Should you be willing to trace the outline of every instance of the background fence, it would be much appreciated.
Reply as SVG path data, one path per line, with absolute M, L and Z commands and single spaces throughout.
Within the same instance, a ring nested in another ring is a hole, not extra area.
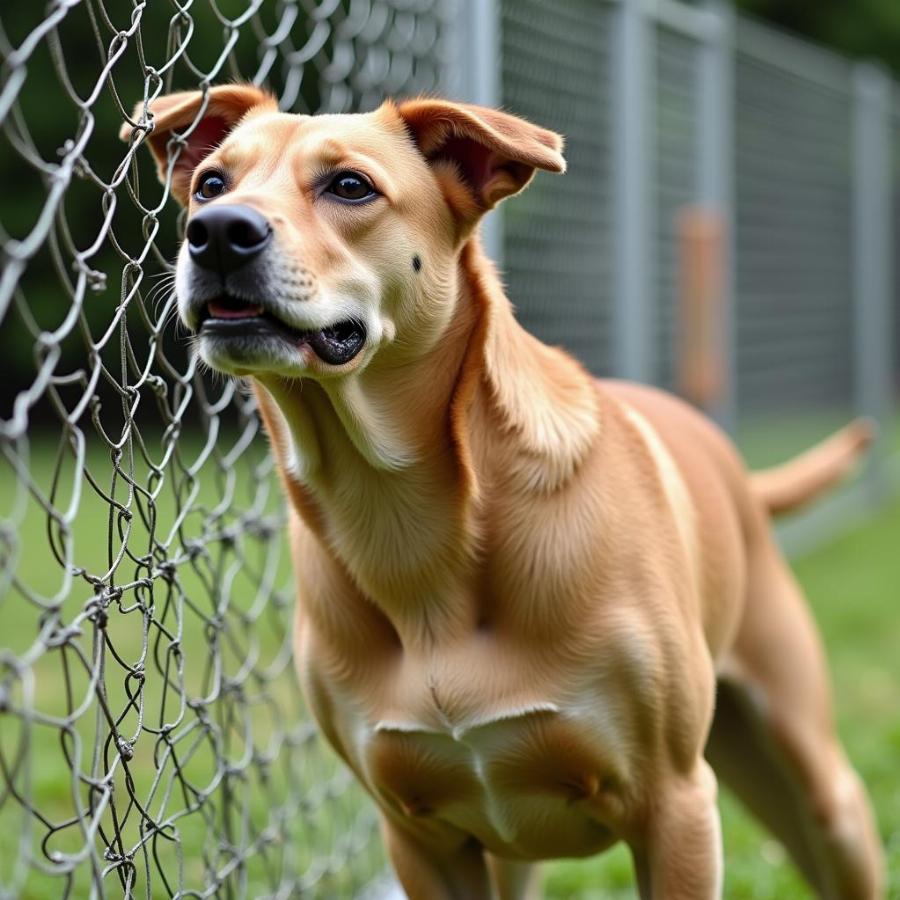
M 730 376 L 716 412 L 756 463 L 797 451 L 857 410 L 878 416 L 887 435 L 864 483 L 823 508 L 789 540 L 812 539 L 883 494 L 900 441 L 892 414 L 900 370 L 900 268 L 891 268 L 893 236 L 900 227 L 900 100 L 886 75 L 732 15 L 726 6 L 586 0 L 174 0 L 164 3 L 57 0 L 45 6 L 17 0 L 0 8 L 0 351 L 3 361 L 0 427 L 0 897 L 200 896 L 350 897 L 372 886 L 383 866 L 371 810 L 316 736 L 303 713 L 290 665 L 291 580 L 283 549 L 281 503 L 252 406 L 239 386 L 201 376 L 174 327 L 169 265 L 177 247 L 178 217 L 137 138 L 127 148 L 114 137 L 136 100 L 239 76 L 272 85 L 287 110 L 370 109 L 382 96 L 436 90 L 505 107 L 568 135 L 567 177 L 544 176 L 485 226 L 523 321 L 546 340 L 567 346 L 594 371 L 677 385 L 678 220 L 685 207 L 701 204 L 723 217 L 728 245 L 722 332 Z
M 900 197 L 899 95 L 887 73 L 736 15 L 725 2 L 686 5 L 666 0 L 550 4 L 536 0 L 468 1 L 480 21 L 493 18 L 492 41 L 476 50 L 496 61 L 493 77 L 458 88 L 476 99 L 504 105 L 566 134 L 569 171 L 563 180 L 541 173 L 527 193 L 502 209 L 488 229 L 488 242 L 503 261 L 511 296 L 527 326 L 551 343 L 565 344 L 597 374 L 625 376 L 678 389 L 680 273 L 679 223 L 686 208 L 714 211 L 725 226 L 725 267 L 720 340 L 728 363 L 723 394 L 712 410 L 755 465 L 771 464 L 805 448 L 855 414 L 868 414 L 882 423 L 883 439 L 871 460 L 867 478 L 783 529 L 789 548 L 807 547 L 882 497 L 900 470 L 900 276 L 893 264 Z M 480 72 L 485 65 L 469 61 L 469 71 Z

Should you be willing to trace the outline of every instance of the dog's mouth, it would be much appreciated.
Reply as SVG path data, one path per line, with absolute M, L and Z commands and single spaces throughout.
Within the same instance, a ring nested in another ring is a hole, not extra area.
M 207 303 L 202 311 L 198 332 L 204 336 L 229 339 L 254 337 L 283 339 L 297 346 L 305 344 L 324 362 L 331 365 L 340 365 L 350 362 L 360 351 L 365 343 L 366 333 L 363 323 L 353 320 L 346 320 L 318 330 L 300 330 L 286 324 L 261 305 L 227 295 L 223 295 Z

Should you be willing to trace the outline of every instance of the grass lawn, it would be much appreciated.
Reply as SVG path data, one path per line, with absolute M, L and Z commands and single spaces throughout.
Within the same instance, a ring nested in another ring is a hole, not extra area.
M 272 609 L 267 583 L 289 608 L 289 576 L 280 540 L 264 534 L 234 536 L 244 511 L 257 508 L 256 520 L 278 506 L 278 494 L 260 497 L 259 453 L 233 453 L 223 434 L 205 463 L 199 443 L 182 440 L 182 459 L 166 463 L 164 477 L 154 479 L 154 517 L 146 521 L 119 484 L 115 497 L 134 512 L 126 533 L 118 522 L 108 543 L 108 505 L 98 493 L 110 490 L 109 457 L 89 450 L 86 462 L 97 478 L 97 490 L 83 483 L 76 517 L 63 536 L 51 529 L 58 552 L 93 573 L 104 573 L 125 543 L 138 562 L 126 556 L 116 569 L 118 585 L 143 577 L 142 556 L 150 546 L 176 563 L 171 599 L 156 577 L 151 618 L 135 605 L 142 589 L 131 585 L 121 603 L 111 604 L 105 652 L 106 705 L 121 716 L 119 731 L 136 737 L 127 780 L 119 765 L 113 776 L 125 850 L 140 846 L 140 815 L 124 799 L 126 790 L 143 799 L 156 819 L 174 815 L 171 826 L 152 847 L 135 852 L 135 895 L 166 897 L 159 871 L 184 890 L 203 890 L 208 871 L 224 871 L 237 862 L 235 850 L 263 836 L 266 853 L 256 854 L 221 896 L 261 896 L 275 892 L 272 873 L 296 872 L 307 896 L 343 900 L 382 863 L 369 809 L 328 752 L 297 720 L 300 708 L 294 677 L 282 650 L 290 608 Z M 12 470 L 0 459 L 0 524 L 15 508 L 16 533 L 0 533 L 0 575 L 11 570 L 36 597 L 28 601 L 16 587 L 0 580 L 0 690 L 8 683 L 15 715 L 0 715 L 0 762 L 8 768 L 25 754 L 31 766 L 18 765 L 14 781 L 53 827 L 26 813 L 0 782 L 0 895 L 15 879 L 22 900 L 53 900 L 64 895 L 64 869 L 74 871 L 69 897 L 89 896 L 89 861 L 73 862 L 90 841 L 70 819 L 79 804 L 85 809 L 89 797 L 66 760 L 79 745 L 81 773 L 104 771 L 116 754 L 94 757 L 98 744 L 107 754 L 108 721 L 96 715 L 96 698 L 67 729 L 59 725 L 93 689 L 75 655 L 57 648 L 36 655 L 25 669 L 32 678 L 8 679 L 8 661 L 28 659 L 44 621 L 39 601 L 57 597 L 64 625 L 81 613 L 93 590 L 81 576 L 69 581 L 49 551 L 46 516 L 35 502 L 16 508 Z M 895 505 L 863 527 L 796 564 L 824 633 L 834 674 L 841 733 L 874 798 L 895 884 L 900 885 L 900 546 L 900 505 Z M 728 898 L 808 898 L 777 845 L 762 835 L 726 795 L 722 798 Z M 628 855 L 619 849 L 600 859 L 546 866 L 546 896 L 553 898 L 634 897 Z M 162 785 L 153 787 L 161 749 L 157 733 L 163 720 L 178 722 L 180 764 L 193 791 L 184 792 L 168 758 Z M 50 489 L 54 448 L 48 443 L 32 447 L 30 471 L 37 485 Z M 144 657 L 143 718 L 129 704 L 128 669 Z M 83 619 L 73 640 L 89 663 L 97 651 L 95 623 Z M 65 509 L 75 484 L 69 459 L 57 486 L 56 507 Z M 47 869 L 22 878 L 21 860 L 30 855 Z M 109 897 L 123 893 L 116 874 L 103 878 Z M 165 683 L 166 660 L 180 660 L 184 669 Z M 134 480 L 148 486 L 147 468 L 135 464 Z M 186 713 L 174 702 L 181 693 L 196 705 Z M 233 680 L 243 687 L 231 700 L 221 697 Z M 181 552 L 186 541 L 204 549 L 194 558 Z M 292 817 L 266 838 L 266 828 L 281 816 Z M 232 813 L 226 816 L 221 801 L 227 781 Z M 210 622 L 219 622 L 213 654 Z M 108 812 L 99 818 L 107 835 L 111 824 Z M 807 433 L 791 437 L 801 446 L 809 442 Z M 102 855 L 103 842 L 96 836 L 92 846 Z M 758 445 L 771 450 L 772 436 Z M 204 696 L 221 698 L 204 706 Z
M 775 465 L 801 452 L 840 428 L 855 416 L 852 410 L 839 408 L 832 410 L 809 411 L 801 413 L 768 415 L 764 416 L 749 414 L 738 423 L 737 442 L 748 465 L 755 469 Z M 880 447 L 886 454 L 900 455 L 900 404 L 882 429 L 878 441 Z

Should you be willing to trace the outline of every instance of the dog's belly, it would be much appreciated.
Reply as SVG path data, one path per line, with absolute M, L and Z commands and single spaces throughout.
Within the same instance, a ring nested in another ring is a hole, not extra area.
M 429 819 L 450 825 L 476 837 L 491 852 L 526 859 L 587 855 L 606 849 L 617 840 L 618 827 L 627 811 L 628 779 L 625 761 L 616 750 L 617 740 L 602 716 L 547 702 L 515 707 L 460 727 L 435 728 L 406 721 L 381 721 L 364 730 L 360 756 L 367 779 L 381 801 L 412 821 Z

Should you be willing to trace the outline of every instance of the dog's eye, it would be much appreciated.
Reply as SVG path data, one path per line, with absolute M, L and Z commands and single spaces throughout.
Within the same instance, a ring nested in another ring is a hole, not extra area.
M 366 199 L 375 195 L 374 189 L 369 181 L 362 176 L 350 171 L 345 171 L 337 174 L 330 183 L 327 191 L 344 200 L 357 201 Z
M 201 177 L 195 193 L 198 200 L 208 200 L 220 195 L 226 190 L 226 183 L 223 177 L 215 172 L 210 172 Z

